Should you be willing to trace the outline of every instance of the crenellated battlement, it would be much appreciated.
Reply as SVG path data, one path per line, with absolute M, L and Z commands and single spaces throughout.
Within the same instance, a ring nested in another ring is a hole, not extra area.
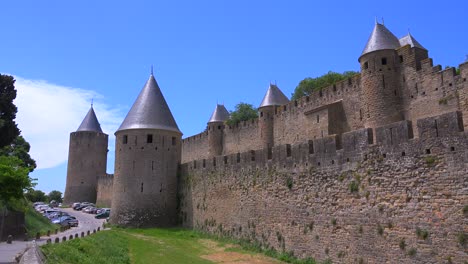
M 327 167 L 346 166 L 353 162 L 358 162 L 366 159 L 366 153 L 377 153 L 384 158 L 388 157 L 447 153 L 453 151 L 458 147 L 456 141 L 466 141 L 466 133 L 463 128 L 463 121 L 461 112 L 452 112 L 437 116 L 416 120 L 419 134 L 417 138 L 413 135 L 412 122 L 407 120 L 394 123 L 373 129 L 367 128 L 348 132 L 341 135 L 330 135 L 322 138 L 291 144 L 287 144 L 276 146 L 270 149 L 259 149 L 202 159 L 196 159 L 182 164 L 189 172 L 193 170 L 225 170 L 227 166 L 236 169 L 268 165 L 292 167 L 299 166 L 313 167 L 317 169 L 326 169 Z M 433 146 L 441 141 L 445 142 L 445 148 L 432 149 Z M 375 145 L 373 139 L 375 133 L 376 139 Z

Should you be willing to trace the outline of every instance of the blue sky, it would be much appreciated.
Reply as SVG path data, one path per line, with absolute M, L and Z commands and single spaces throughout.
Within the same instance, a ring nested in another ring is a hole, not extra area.
M 16 102 L 19 107 L 17 122 L 25 137 L 32 145 L 32 154 L 40 166 L 31 176 L 39 179 L 37 188 L 47 192 L 56 189 L 64 191 L 69 133 L 77 128 L 88 110 L 90 100 L 94 97 L 96 113 L 106 133 L 112 135 L 126 114 L 148 77 L 153 63 L 156 77 L 184 137 L 201 132 L 217 102 L 222 103 L 231 111 L 239 101 L 259 105 L 270 81 L 276 82 L 286 95 L 290 95 L 300 80 L 332 71 L 359 70 L 357 60 L 372 30 L 376 15 L 398 38 L 406 35 L 409 29 L 414 37 L 426 48 L 436 64 L 456 66 L 464 61 L 468 53 L 467 18 L 468 2 L 464 1 L 251 1 L 55 1 L 3 1 L 1 8 L 2 39 L 0 43 L 0 73 L 11 74 L 17 78 L 18 97 Z M 111 136 L 108 172 L 113 173 L 113 157 L 114 138 Z

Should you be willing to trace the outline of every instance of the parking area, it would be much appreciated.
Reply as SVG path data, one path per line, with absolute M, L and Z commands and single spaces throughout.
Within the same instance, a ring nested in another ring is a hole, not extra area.
M 90 214 L 84 213 L 80 211 L 76 211 L 70 208 L 60 208 L 60 210 L 67 213 L 71 216 L 75 217 L 79 223 L 77 227 L 73 227 L 63 232 L 58 233 L 57 235 L 53 234 L 49 236 L 43 236 L 35 242 L 39 245 L 45 244 L 48 239 L 51 239 L 53 243 L 57 237 L 61 242 L 64 236 L 68 240 L 70 236 L 74 237 L 77 233 L 80 237 L 82 232 L 86 235 L 89 230 L 91 233 L 98 228 L 102 229 L 105 219 L 96 219 L 94 214 Z M 26 249 L 32 245 L 32 241 L 20 241 L 14 240 L 11 245 L 4 242 L 0 242 L 0 263 L 16 263 L 15 256 L 20 253 L 25 251 Z

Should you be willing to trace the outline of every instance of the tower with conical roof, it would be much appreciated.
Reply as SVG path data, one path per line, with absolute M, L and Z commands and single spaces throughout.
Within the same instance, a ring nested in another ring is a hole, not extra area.
M 401 90 L 400 85 L 400 64 L 399 57 L 396 50 L 400 47 L 400 40 L 382 24 L 376 22 L 375 26 L 363 51 L 359 59 L 361 67 L 361 82 L 365 116 L 364 114 L 363 118 L 365 127 L 375 127 L 402 120 L 403 119 Z
M 259 121 L 260 133 L 262 144 L 264 149 L 268 149 L 274 147 L 274 116 L 276 111 L 276 107 L 279 106 L 284 105 L 289 103 L 289 101 L 282 91 L 278 88 L 276 84 L 272 84 L 270 83 L 269 87 L 259 107 Z
M 228 119 L 230 114 L 227 110 L 224 105 L 217 104 L 215 109 L 210 118 L 207 125 L 208 135 L 209 151 L 210 157 L 222 155 L 223 151 L 223 141 L 224 129 L 225 127 L 224 122 Z
M 64 203 L 69 204 L 76 202 L 96 202 L 97 188 L 97 178 L 106 174 L 108 143 L 108 135 L 103 133 L 95 113 L 92 104 L 90 109 L 76 132 L 71 132 L 70 137 L 66 185 L 64 196 Z
M 175 121 L 163 95 L 152 73 L 123 122 L 115 133 L 116 139 L 116 150 L 112 205 L 111 223 L 123 226 L 141 227 L 156 226 L 172 226 L 176 224 L 177 192 L 177 172 L 181 157 L 181 133 Z

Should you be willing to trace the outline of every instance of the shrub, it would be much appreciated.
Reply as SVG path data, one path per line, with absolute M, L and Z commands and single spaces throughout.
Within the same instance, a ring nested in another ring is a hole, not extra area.
M 430 233 L 426 230 L 423 230 L 418 227 L 416 229 L 416 234 L 418 238 L 425 240 L 428 238 L 429 234 Z
M 350 182 L 349 187 L 350 192 L 354 193 L 359 191 L 359 184 L 355 181 L 354 180 Z
M 459 243 L 461 246 L 465 246 L 467 241 L 467 236 L 464 232 L 460 232 L 457 236 L 457 239 Z
M 468 217 L 468 205 L 465 205 L 463 208 L 463 213 L 465 217 Z
M 412 257 L 416 255 L 417 251 L 416 248 L 411 248 L 407 253 L 408 255 Z
M 331 224 L 334 226 L 336 226 L 337 222 L 338 221 L 334 218 L 331 219 Z
M 293 186 L 293 179 L 290 177 L 288 177 L 286 181 L 286 184 L 288 188 L 289 189 L 291 190 Z
M 379 224 L 377 227 L 377 232 L 379 235 L 383 235 L 384 228 Z
M 401 250 L 404 250 L 406 248 L 406 244 L 405 239 L 401 239 L 399 243 L 399 246 Z
M 428 156 L 424 158 L 425 161 L 428 166 L 432 166 L 435 165 L 436 161 L 436 158 L 432 156 Z

